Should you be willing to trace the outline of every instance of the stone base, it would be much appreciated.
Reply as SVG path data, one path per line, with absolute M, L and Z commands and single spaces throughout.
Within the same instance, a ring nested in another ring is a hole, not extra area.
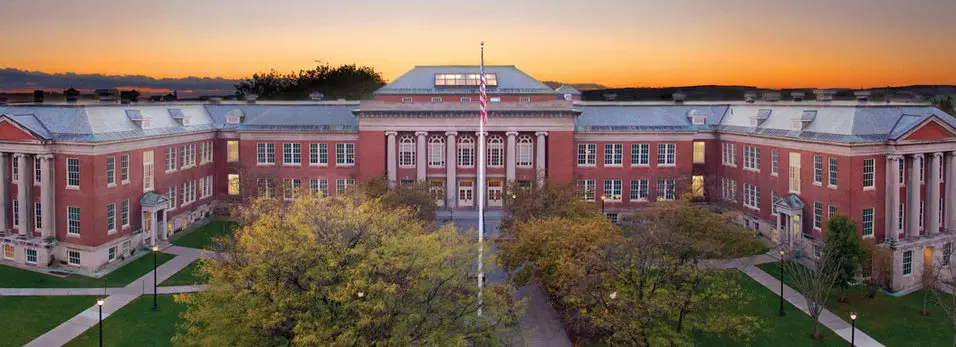
M 927 265 L 929 271 L 934 271 L 936 267 L 941 265 L 943 261 L 943 251 L 947 244 L 953 244 L 956 235 L 948 233 L 938 233 L 931 235 L 925 235 L 914 238 L 905 238 L 887 245 L 892 251 L 892 270 L 891 291 L 898 295 L 918 290 L 923 287 L 923 275 Z M 911 259 L 908 273 L 904 273 L 904 259 L 908 253 Z M 953 276 L 947 271 L 943 271 L 942 275 L 944 279 L 949 280 Z
M 0 259 L 5 262 L 9 262 L 21 266 L 32 266 L 42 268 L 54 266 L 52 256 L 56 245 L 55 241 L 49 244 L 39 237 L 30 237 L 13 234 L 0 237 Z

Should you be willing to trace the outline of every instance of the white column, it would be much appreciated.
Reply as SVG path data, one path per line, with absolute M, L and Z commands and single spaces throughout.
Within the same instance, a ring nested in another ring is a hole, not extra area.
M 947 163 L 945 172 L 946 176 L 945 181 L 946 191 L 946 197 L 944 200 L 944 213 L 945 227 L 947 232 L 956 232 L 956 201 L 953 200 L 956 199 L 956 151 L 947 153 Z
M 904 157 L 899 155 L 889 155 L 887 158 L 887 189 L 886 196 L 887 204 L 887 220 L 885 232 L 885 237 L 891 244 L 895 244 L 899 239 L 899 230 L 900 182 L 899 184 L 900 175 L 899 166 L 900 160 L 904 160 Z
M 19 234 L 25 236 L 32 235 L 33 230 L 32 215 L 31 211 L 34 209 L 31 199 L 32 196 L 33 162 L 28 159 L 28 154 L 18 153 L 13 156 L 18 162 L 18 206 Z
M 941 172 L 942 158 L 943 153 L 932 153 L 930 160 L 930 168 L 926 171 L 927 176 L 925 179 L 926 185 L 925 220 L 925 225 L 928 235 L 938 234 L 940 225 L 939 220 L 939 202 L 940 196 L 939 187 L 940 183 L 939 176 Z
M 906 234 L 907 238 L 917 238 L 919 235 L 919 218 L 921 195 L 921 186 L 919 174 L 920 164 L 923 158 L 923 154 L 912 154 L 909 165 L 907 165 L 907 174 L 908 180 L 907 185 L 906 222 Z
M 417 171 L 417 178 L 420 182 L 426 180 L 427 170 L 426 172 L 427 164 L 426 139 L 428 133 L 424 131 L 420 131 L 415 133 L 417 137 L 416 141 L 417 145 L 416 159 Z
M 516 137 L 519 133 L 515 131 L 506 132 L 507 139 L 506 142 L 506 181 L 509 183 L 514 183 L 516 176 Z
M 396 140 L 397 132 L 393 131 L 386 131 L 385 134 L 387 138 L 386 158 L 387 162 L 387 173 L 388 185 L 391 189 L 394 187 L 397 179 L 397 149 Z
M 55 162 L 53 154 L 46 154 L 35 157 L 41 161 L 41 211 L 42 233 L 42 238 L 51 237 L 55 237 L 55 189 L 54 164 Z
M 546 160 L 546 149 L 545 140 L 548 132 L 544 131 L 540 131 L 535 133 L 537 137 L 536 149 L 535 168 L 536 168 L 535 172 L 537 179 L 537 184 L 540 189 L 543 185 L 546 174 L 545 168 Z
M 457 132 L 453 131 L 445 132 L 446 137 L 446 207 L 453 208 L 457 206 L 457 176 L 456 172 L 457 166 L 457 144 L 456 140 Z
M 10 167 L 10 162 L 9 164 L 10 157 L 8 153 L 0 153 L 0 231 L 5 232 L 10 230 L 10 219 L 8 219 L 7 212 L 9 208 L 9 201 Z

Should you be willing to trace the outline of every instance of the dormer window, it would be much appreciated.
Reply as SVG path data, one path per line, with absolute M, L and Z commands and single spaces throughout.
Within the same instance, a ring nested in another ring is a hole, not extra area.
M 431 100 L 432 103 L 440 103 L 442 102 L 442 98 L 440 97 L 432 97 Z
M 401 101 L 403 102 L 401 103 L 410 103 L 414 100 L 410 97 L 403 97 Z
M 141 120 L 140 125 L 142 129 L 149 129 L 151 126 L 151 119 L 147 117 Z
M 142 114 L 141 110 L 131 109 L 126 109 L 126 115 L 131 121 L 142 129 L 148 129 L 150 126 L 150 118 Z
M 802 112 L 802 113 L 800 118 L 793 121 L 793 126 L 795 130 L 804 130 L 815 118 L 817 111 L 815 110 L 806 110 Z
M 238 109 L 233 109 L 226 114 L 226 124 L 240 124 L 244 117 L 244 112 Z
M 691 121 L 693 125 L 704 125 L 706 122 L 706 116 L 697 110 L 696 109 L 692 109 L 687 112 L 687 116 Z
M 168 109 L 170 116 L 181 125 L 185 126 L 189 126 L 191 123 L 191 117 L 185 115 L 181 109 Z
M 480 74 L 476 73 L 472 74 L 457 74 L 441 73 L 435 75 L 435 86 L 479 86 L 481 81 L 480 78 Z M 487 86 L 497 86 L 496 74 L 492 73 L 486 73 L 485 76 Z
M 530 97 L 520 97 L 519 100 L 520 103 L 530 103 Z
M 756 126 L 761 124 L 768 119 L 772 112 L 772 110 L 770 109 L 759 109 L 756 115 L 757 116 L 752 117 L 751 120 L 751 124 Z

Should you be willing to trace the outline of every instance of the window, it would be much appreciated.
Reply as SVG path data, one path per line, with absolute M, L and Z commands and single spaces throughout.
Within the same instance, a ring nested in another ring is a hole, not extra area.
M 212 162 L 213 158 L 213 142 L 209 141 L 200 144 L 201 148 L 200 155 L 200 164 L 204 164 Z
M 801 154 L 796 152 L 790 152 L 789 173 L 789 190 L 791 193 L 795 193 L 799 194 L 801 189 L 800 172 L 801 167 L 800 162 Z
M 584 144 L 578 144 L 577 149 L 577 162 L 578 166 L 591 166 L 596 165 L 596 144 L 590 143 L 586 143 Z
M 701 141 L 695 141 L 693 144 L 693 163 L 705 163 L 705 143 Z
M 460 100 L 461 103 L 469 103 L 471 102 L 471 98 L 469 97 L 461 97 Z
M 257 143 L 257 164 L 264 165 L 270 165 L 275 164 L 275 147 L 274 143 Z
M 78 189 L 80 184 L 80 169 L 79 158 L 66 158 L 67 174 L 67 187 L 70 188 Z M 14 161 L 15 164 L 18 161 Z
M 177 193 L 178 185 L 173 185 L 168 187 L 166 196 L 167 200 L 167 209 L 171 211 L 177 209 Z
M 595 201 L 595 196 L 596 184 L 595 180 L 578 180 L 578 188 L 580 193 L 583 200 L 590 201 Z
M 817 185 L 822 184 L 823 174 L 823 160 L 822 156 L 816 155 L 814 158 L 814 176 L 813 183 Z
M 604 165 L 609 166 L 619 166 L 623 164 L 623 144 L 604 144 Z
M 523 135 L 518 137 L 517 150 L 517 154 L 516 165 L 519 167 L 531 167 L 533 163 L 533 146 L 532 137 L 528 135 Z
M 775 176 L 778 174 L 779 168 L 778 164 L 779 158 L 779 154 L 777 150 L 772 150 L 771 153 L 771 175 Z
M 227 162 L 237 162 L 239 159 L 239 144 L 237 140 L 228 140 L 227 143 Z
M 34 157 L 34 185 L 40 185 L 42 182 L 41 159 L 37 157 Z
M 951 243 L 947 243 L 944 245 L 942 257 L 943 256 L 942 262 L 943 260 L 943 265 L 946 266 L 950 265 L 952 253 L 953 253 L 953 244 Z
M 144 177 L 143 182 L 144 191 L 151 191 L 154 189 L 153 160 L 153 151 L 143 151 L 143 166 L 144 168 L 143 173 Z
M 336 146 L 336 165 L 354 165 L 355 161 L 355 147 L 354 143 L 337 143 Z
M 285 200 L 291 200 L 298 199 L 300 195 L 301 185 L 301 179 L 297 178 L 284 178 L 283 191 Z
M 42 228 L 42 207 L 40 203 L 35 203 L 34 205 L 35 209 L 34 218 L 35 223 L 34 226 L 36 230 L 41 230 Z
M 407 135 L 403 135 L 399 140 L 398 151 L 399 149 L 399 167 L 407 168 L 411 168 L 415 167 L 415 140 L 413 136 Z
M 341 195 L 349 191 L 351 187 L 355 185 L 355 180 L 353 179 L 337 179 L 336 182 L 336 193 L 337 195 Z
M 442 98 L 440 97 L 432 97 L 431 100 L 432 103 L 440 103 L 442 102 Z
M 875 189 L 875 168 L 874 159 L 865 159 L 863 162 L 863 186 L 865 190 L 871 189 Z
M 205 192 L 206 194 L 206 182 L 205 177 L 198 179 L 198 181 L 200 198 L 202 198 L 206 197 Z
M 925 210 L 924 208 L 925 206 L 924 201 L 921 200 L 920 203 L 919 216 L 918 225 L 921 230 L 924 226 L 924 218 L 925 220 L 924 214 Z
M 115 204 L 108 204 L 106 208 L 106 223 L 108 232 L 113 232 L 116 230 L 115 217 Z
M 631 144 L 631 166 L 649 166 L 649 144 L 643 143 L 645 144 Z
M 724 200 L 731 201 L 736 201 L 736 184 L 735 180 L 727 178 L 723 178 L 722 187 L 722 195 Z
M 234 196 L 240 194 L 240 176 L 237 174 L 228 174 L 227 178 L 229 185 L 228 190 L 228 194 Z
M 504 142 L 502 137 L 496 135 L 494 136 L 490 136 L 488 140 L 488 167 L 504 167 Z
M 458 167 L 470 167 L 474 166 L 474 139 L 469 136 L 462 136 L 458 141 Z
M 657 179 L 657 200 L 675 200 L 675 188 L 676 188 L 674 179 Z
M 17 183 L 19 180 L 19 159 L 15 157 L 14 157 L 12 161 L 11 167 L 12 171 L 11 180 L 13 183 Z
M 619 219 L 619 214 L 617 213 L 607 213 L 606 216 L 607 220 L 615 224 L 617 224 Z
M 481 83 L 481 74 L 475 73 L 471 74 L 451 73 L 440 73 L 435 75 L 435 86 L 479 86 Z M 486 85 L 489 86 L 497 86 L 496 73 L 486 73 L 484 74 Z
M 176 169 L 177 151 L 177 147 L 169 147 L 165 149 L 165 171 L 168 172 L 175 171 Z
M 529 103 L 530 101 L 530 97 L 519 97 L 519 102 L 522 103 Z
M 301 143 L 283 143 L 283 165 L 301 165 Z
M 80 253 L 77 251 L 68 251 L 69 264 L 72 265 L 80 265 Z
M 919 162 L 918 160 L 919 170 L 919 179 L 921 184 L 924 183 L 925 164 L 923 156 L 919 156 Z
M 901 232 L 904 230 L 905 220 L 905 205 L 904 203 L 900 203 L 899 207 L 898 220 L 898 231 Z
M 913 251 L 905 251 L 903 254 L 903 275 L 908 275 L 912 274 L 912 263 Z
M 760 209 L 760 187 L 754 185 L 748 184 L 744 184 L 743 188 L 744 198 L 744 206 L 752 208 L 758 210 Z
M 445 164 L 445 142 L 444 138 L 440 135 L 434 135 L 429 138 L 428 153 L 429 167 L 443 167 Z
M 744 168 L 747 169 L 757 171 L 759 172 L 760 168 L 760 148 L 752 146 L 744 146 Z
M 943 198 L 940 198 L 938 202 L 938 213 L 937 217 L 938 221 L 938 226 L 943 226 L 943 206 L 944 206 L 943 202 Z
M 116 256 L 117 248 L 115 245 L 114 247 L 110 247 L 108 250 L 108 261 L 111 261 L 115 260 Z
M 188 144 L 182 146 L 182 157 L 180 165 L 182 169 L 183 169 L 195 166 L 196 162 L 196 148 L 195 144 Z
M 874 208 L 864 208 L 862 216 L 862 235 L 864 238 L 873 236 L 874 228 Z
M 327 185 L 328 183 L 327 179 L 310 179 L 310 193 L 313 197 L 317 197 L 328 196 L 328 189 Z
M 13 225 L 19 227 L 20 223 L 19 222 L 19 201 L 17 200 L 12 200 L 12 207 L 13 221 Z
M 833 217 L 833 216 L 837 214 L 837 206 L 830 204 L 832 205 L 828 205 L 828 213 L 827 217 L 828 219 Z
M 779 196 L 776 191 L 772 191 L 772 202 L 771 200 L 772 208 L 772 212 L 775 216 L 777 213 L 777 209 L 776 202 L 779 198 Z
M 829 157 L 829 170 L 828 172 L 829 176 L 829 180 L 828 185 L 833 188 L 837 187 L 838 183 L 838 162 L 837 158 Z
M 722 164 L 729 166 L 737 166 L 736 151 L 736 145 L 732 143 L 722 143 Z
M 813 224 L 814 229 L 819 230 L 822 228 L 823 224 L 822 220 L 823 208 L 823 204 L 819 202 L 814 202 L 814 226 Z
M 309 151 L 310 157 L 310 165 L 328 165 L 328 149 L 326 143 L 311 143 Z
M 657 165 L 676 165 L 676 144 L 658 144 L 658 158 Z
M 121 156 L 120 165 L 120 169 L 121 179 L 122 183 L 129 183 L 129 154 L 125 154 Z
M 904 185 L 905 185 L 905 171 L 906 173 L 905 166 L 905 157 L 903 157 L 898 161 L 899 163 L 899 184 Z
M 36 264 L 37 262 L 37 251 L 32 249 L 27 249 L 25 250 L 26 258 L 26 262 L 29 264 Z
M 413 98 L 409 97 L 403 97 L 402 100 L 403 103 L 411 103 L 413 100 Z
M 620 201 L 622 194 L 622 180 L 618 179 L 609 179 L 604 181 L 604 193 L 603 198 L 607 201 Z
M 210 197 L 212 194 L 213 187 L 212 182 L 212 176 L 211 175 L 205 177 L 205 182 L 204 191 L 201 197 L 204 198 Z
M 123 228 L 129 227 L 129 213 L 130 211 L 129 200 L 123 200 L 121 204 L 121 223 Z
M 68 206 L 68 235 L 79 236 L 80 234 L 80 208 L 78 207 Z
M 649 181 L 645 179 L 640 179 L 636 180 L 630 180 L 630 200 L 635 201 L 647 201 L 648 197 L 649 185 Z
M 13 246 L 9 245 L 4 245 L 3 248 L 3 257 L 6 259 L 14 259 L 15 255 L 15 249 Z
M 274 197 L 274 187 L 273 183 L 271 179 L 267 179 L 257 178 L 257 185 L 259 189 L 259 194 L 266 197 Z

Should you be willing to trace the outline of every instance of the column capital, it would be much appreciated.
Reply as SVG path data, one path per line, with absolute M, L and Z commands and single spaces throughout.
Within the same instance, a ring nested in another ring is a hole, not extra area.
M 414 133 L 416 134 L 414 135 L 418 136 L 423 137 L 428 135 L 428 132 L 424 131 L 418 131 Z
M 943 153 L 941 152 L 933 152 L 932 155 L 934 159 L 941 159 L 943 157 Z
M 458 132 L 456 131 L 446 131 L 445 134 L 447 136 L 457 136 L 458 134 Z
M 26 153 L 13 153 L 12 155 L 14 159 L 18 159 L 27 155 Z
M 917 153 L 913 154 L 909 154 L 914 158 L 924 158 L 924 154 L 922 153 Z
M 518 135 L 518 132 L 516 131 L 508 131 L 504 134 L 509 137 L 513 137 Z M 956 153 L 955 151 L 954 153 Z
M 537 136 L 548 136 L 548 132 L 546 131 L 539 131 L 534 134 Z
M 396 131 L 385 131 L 385 135 L 388 136 L 397 136 L 398 132 Z
M 949 156 L 956 158 L 956 151 L 951 151 L 947 153 L 949 154 Z
M 53 154 L 40 154 L 36 156 L 36 157 L 43 160 L 53 160 L 54 156 Z
M 903 159 L 905 157 L 902 155 L 891 154 L 886 156 L 888 160 L 898 161 Z
M 488 132 L 487 131 L 485 132 L 475 132 L 476 137 L 477 136 L 481 136 L 483 135 L 487 137 L 488 136 Z

